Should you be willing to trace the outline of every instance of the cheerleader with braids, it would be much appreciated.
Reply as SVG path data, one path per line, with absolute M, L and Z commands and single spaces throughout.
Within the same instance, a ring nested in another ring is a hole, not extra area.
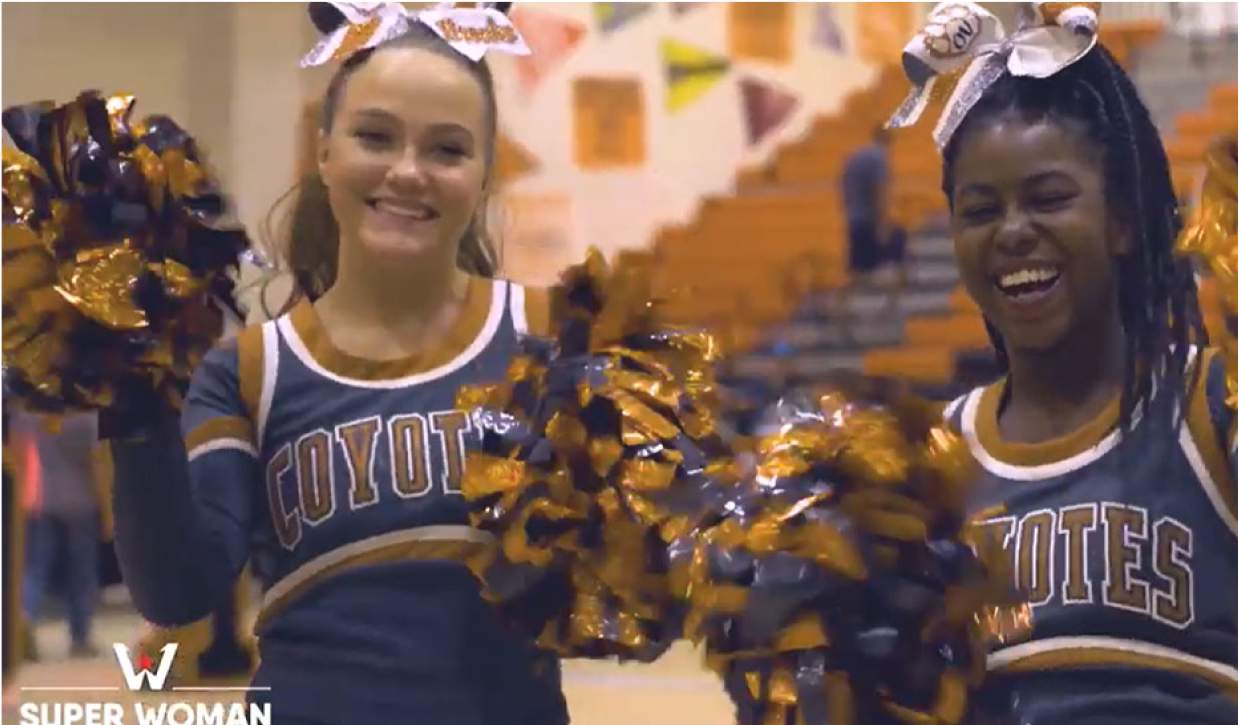
M 981 309 L 1005 374 L 994 384 L 973 390 L 947 406 L 944 416 L 966 439 L 982 470 L 973 511 L 1005 548 L 1034 615 L 1030 639 L 1001 645 L 991 653 L 982 711 L 1020 723 L 1238 723 L 1238 489 L 1235 485 L 1235 414 L 1226 407 L 1223 362 L 1206 343 L 1191 265 L 1173 252 L 1181 221 L 1165 152 L 1149 114 L 1126 73 L 1095 39 L 1096 15 L 1089 7 L 1038 3 L 1036 18 L 1011 36 L 979 5 L 953 3 L 937 6 L 927 27 L 908 47 L 904 63 L 919 86 L 891 122 L 896 126 L 913 124 L 931 94 L 955 82 L 936 128 L 958 266 L 966 288 Z
M 339 62 L 322 103 L 317 177 L 307 181 L 297 199 L 288 259 L 302 295 L 286 315 L 246 330 L 208 355 L 194 377 L 180 420 L 135 404 L 108 412 L 106 423 L 114 439 L 116 547 L 122 568 L 140 613 L 156 624 L 175 627 L 206 616 L 227 597 L 247 560 L 265 591 L 257 625 L 260 661 L 250 698 L 269 699 L 273 718 L 282 725 L 560 723 L 567 720 L 557 660 L 499 622 L 463 561 L 487 545 L 488 536 L 470 527 L 460 488 L 465 449 L 478 441 L 478 431 L 453 402 L 460 385 L 502 379 L 522 333 L 548 327 L 547 296 L 494 277 L 495 257 L 484 233 L 484 203 L 493 170 L 497 110 L 485 51 L 528 52 L 516 29 L 496 8 L 435 8 L 412 15 L 397 3 L 320 3 L 310 13 L 325 37 L 302 64 Z

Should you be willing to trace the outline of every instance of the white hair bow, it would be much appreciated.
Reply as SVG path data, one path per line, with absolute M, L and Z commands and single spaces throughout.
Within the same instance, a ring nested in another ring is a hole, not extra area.
M 409 30 L 412 23 L 422 23 L 431 29 L 456 50 L 474 62 L 480 60 L 489 49 L 523 56 L 531 53 L 522 36 L 508 17 L 489 3 L 473 8 L 456 8 L 452 2 L 439 3 L 429 10 L 409 11 L 399 2 L 329 2 L 344 18 L 345 22 L 322 37 L 312 50 L 301 59 L 301 67 L 315 66 L 345 58 L 361 50 L 374 47 Z
M 888 122 L 886 127 L 897 128 L 911 126 L 917 122 L 931 98 L 949 94 L 933 132 L 934 140 L 943 149 L 963 119 L 992 83 L 1007 72 L 1015 76 L 1047 78 L 1081 59 L 1096 43 L 1099 3 L 1033 3 L 1034 15 L 1018 30 L 1008 36 L 999 19 L 974 2 L 942 2 L 933 9 L 925 26 L 903 49 L 903 68 L 915 87 Z

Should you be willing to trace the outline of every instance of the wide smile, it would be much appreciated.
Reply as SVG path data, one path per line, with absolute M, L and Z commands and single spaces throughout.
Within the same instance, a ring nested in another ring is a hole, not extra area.
M 1062 269 L 1058 264 L 1037 262 L 1013 267 L 1009 267 L 991 275 L 991 280 L 1001 299 L 1014 309 L 1030 311 L 1050 299 L 1058 288 L 1062 279 Z
M 438 218 L 439 214 L 433 207 L 421 203 L 406 201 L 398 201 L 387 199 L 371 199 L 366 202 L 369 208 L 387 217 L 410 222 L 427 222 Z

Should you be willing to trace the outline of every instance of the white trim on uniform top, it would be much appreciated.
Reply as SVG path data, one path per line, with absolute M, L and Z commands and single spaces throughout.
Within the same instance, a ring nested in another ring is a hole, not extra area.
M 516 332 L 520 335 L 528 335 L 528 325 L 526 307 L 526 298 L 524 286 L 517 283 L 509 283 L 511 291 L 511 311 L 513 323 Z
M 367 552 L 414 541 L 431 542 L 458 542 L 488 545 L 496 541 L 491 534 L 465 525 L 432 525 L 395 531 L 375 536 L 341 546 L 306 562 L 273 584 L 264 595 L 262 605 L 264 609 L 285 596 L 298 586 L 335 565 Z
M 947 422 L 951 419 L 959 407 L 961 405 L 969 398 L 968 394 L 964 394 L 951 401 L 944 409 L 942 415 L 942 419 Z
M 263 366 L 257 425 L 255 433 L 257 447 L 261 449 L 267 422 L 271 408 L 274 392 L 276 386 L 279 363 L 279 355 L 278 332 L 276 328 L 277 320 L 263 322 L 262 329 L 263 352 L 262 361 Z
M 1073 456 L 1051 463 L 1034 466 L 1020 466 L 1000 461 L 988 452 L 979 440 L 976 430 L 976 416 L 985 387 L 978 387 L 965 396 L 961 423 L 962 431 L 976 460 L 988 471 L 998 476 L 1014 480 L 1033 481 L 1073 472 L 1099 459 L 1115 447 L 1120 441 L 1122 434 L 1120 427 L 1116 428 L 1092 447 Z M 1158 394 L 1157 382 L 1154 378 L 1146 401 L 1132 412 L 1130 430 L 1134 431 L 1142 421 L 1144 410 Z M 1192 346 L 1188 352 L 1187 368 L 1194 364 L 1198 351 L 1198 347 Z M 951 413 L 957 402 L 952 403 L 949 409 Z
M 288 315 L 281 316 L 278 321 L 279 329 L 289 348 L 300 361 L 315 373 L 338 383 L 355 387 L 374 389 L 395 389 L 429 382 L 443 377 L 459 369 L 478 356 L 493 339 L 503 318 L 503 313 L 507 306 L 507 282 L 500 280 L 492 280 L 491 306 L 483 328 L 470 345 L 454 359 L 436 368 L 404 377 L 386 380 L 365 380 L 346 377 L 327 370 L 315 360 L 293 326 Z
M 258 454 L 256 449 L 252 443 L 239 439 L 225 438 L 210 441 L 195 447 L 186 454 L 190 463 L 198 457 L 219 450 L 236 450 L 257 458 Z
M 1022 481 L 1034 481 L 1066 474 L 1082 468 L 1101 458 L 1119 443 L 1122 433 L 1117 427 L 1092 447 L 1075 455 L 1055 462 L 1033 466 L 1021 466 L 1000 461 L 988 452 L 978 438 L 976 427 L 976 418 L 984 388 L 977 388 L 965 400 L 962 416 L 962 431 L 975 458 L 985 469 L 999 477 Z M 1142 417 L 1137 409 L 1132 417 L 1131 430 L 1137 427 Z
M 1235 536 L 1238 536 L 1238 519 L 1230 509 L 1222 496 L 1218 487 L 1202 457 L 1189 429 L 1190 425 L 1183 423 L 1179 435 L 1179 444 L 1206 495 L 1219 517 Z
M 1028 642 L 1004 648 L 987 656 L 987 667 L 990 671 L 999 670 L 1027 658 L 1053 652 L 1068 652 L 1080 650 L 1102 650 L 1148 656 L 1182 664 L 1213 673 L 1238 685 L 1238 669 L 1216 661 L 1189 654 L 1173 648 L 1141 641 L 1099 636 L 1063 636 Z

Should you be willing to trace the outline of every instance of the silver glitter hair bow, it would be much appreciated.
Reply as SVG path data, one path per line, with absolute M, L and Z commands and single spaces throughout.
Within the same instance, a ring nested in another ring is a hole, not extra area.
M 1005 73 L 1017 76 L 1044 78 L 1054 75 L 1077 61 L 1093 48 L 1097 41 L 1099 3 L 1033 3 L 1020 28 L 1008 35 L 999 19 L 977 4 L 970 2 L 942 2 L 932 10 L 924 27 L 903 49 L 902 65 L 914 88 L 887 123 L 888 129 L 914 126 L 932 99 L 946 97 L 944 107 L 932 133 L 939 150 L 944 148 L 967 114 L 990 86 Z
M 312 50 L 301 59 L 301 67 L 316 66 L 343 59 L 361 50 L 374 47 L 406 32 L 415 22 L 426 25 L 461 54 L 477 63 L 490 50 L 528 56 L 531 52 L 519 31 L 507 16 L 495 6 L 511 4 L 481 3 L 478 7 L 458 8 L 451 2 L 439 3 L 428 10 L 410 11 L 399 2 L 325 2 L 343 16 L 344 22 L 324 34 Z

